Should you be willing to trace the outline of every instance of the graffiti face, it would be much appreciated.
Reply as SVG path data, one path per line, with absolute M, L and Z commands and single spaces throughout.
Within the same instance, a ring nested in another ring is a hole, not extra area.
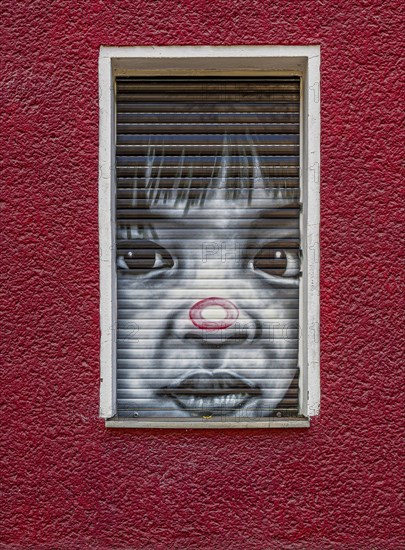
M 138 220 L 143 216 L 143 222 L 119 227 L 117 238 L 118 292 L 119 325 L 118 334 L 118 367 L 120 380 L 125 380 L 125 387 L 118 386 L 118 402 L 121 416 L 151 417 L 155 416 L 176 417 L 229 416 L 263 417 L 272 415 L 296 385 L 298 347 L 299 243 L 298 217 L 289 213 L 293 208 L 284 197 L 261 190 L 246 199 L 243 193 L 236 196 L 219 186 L 201 200 L 179 202 L 178 192 L 161 200 L 145 195 L 138 208 Z

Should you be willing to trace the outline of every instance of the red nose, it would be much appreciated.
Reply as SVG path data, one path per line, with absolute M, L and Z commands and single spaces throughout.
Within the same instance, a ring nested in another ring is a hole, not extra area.
M 226 329 L 233 325 L 239 315 L 238 308 L 229 300 L 217 297 L 210 297 L 196 302 L 190 309 L 189 316 L 193 324 L 199 329 L 212 330 Z M 225 314 L 224 318 L 216 320 L 209 320 L 204 318 L 204 310 L 211 307 L 219 307 L 223 309 Z

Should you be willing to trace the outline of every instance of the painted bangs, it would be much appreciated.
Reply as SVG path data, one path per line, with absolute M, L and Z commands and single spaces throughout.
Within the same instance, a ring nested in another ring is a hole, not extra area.
M 144 164 L 137 167 L 131 183 L 131 200 L 133 208 L 150 209 L 179 209 L 185 216 L 190 209 L 208 207 L 213 202 L 226 200 L 231 208 L 233 203 L 239 207 L 252 207 L 277 208 L 297 205 L 299 198 L 299 175 L 297 166 L 286 166 L 284 157 L 274 157 L 273 165 L 265 165 L 258 154 L 254 137 L 246 134 L 244 143 L 231 144 L 225 134 L 221 153 L 214 156 L 190 156 L 183 153 L 179 156 L 165 155 L 164 144 L 159 147 L 151 142 L 144 160 Z M 277 158 L 281 160 L 277 166 Z

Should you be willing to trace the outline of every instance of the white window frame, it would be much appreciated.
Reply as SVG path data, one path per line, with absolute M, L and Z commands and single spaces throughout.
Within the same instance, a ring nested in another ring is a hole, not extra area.
M 319 270 L 320 247 L 319 242 L 320 207 L 319 193 L 320 187 L 320 45 L 305 46 L 229 46 L 101 47 L 99 58 L 99 100 L 100 116 L 99 139 L 99 219 L 100 253 L 100 304 L 101 346 L 100 417 L 104 418 L 107 427 L 167 427 L 198 428 L 309 427 L 311 417 L 318 415 L 320 407 Z M 115 235 L 115 95 L 114 84 L 116 76 L 177 75 L 259 75 L 267 76 L 285 75 L 302 77 L 301 96 L 300 181 L 303 210 L 301 218 L 301 244 L 303 259 L 300 293 L 300 337 L 299 344 L 300 390 L 299 405 L 300 419 L 279 418 L 261 419 L 237 418 L 229 420 L 170 419 L 166 422 L 125 418 L 116 419 L 116 298 Z

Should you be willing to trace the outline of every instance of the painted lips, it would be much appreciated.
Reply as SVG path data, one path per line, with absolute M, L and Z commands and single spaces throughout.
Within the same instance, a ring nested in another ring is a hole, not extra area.
M 237 410 L 242 408 L 253 398 L 261 395 L 261 390 L 250 382 L 234 374 L 222 371 L 217 371 L 213 373 L 209 371 L 198 371 L 176 381 L 166 388 L 161 389 L 158 393 L 172 398 L 177 404 L 181 408 L 188 411 L 192 416 L 211 415 L 232 415 Z

